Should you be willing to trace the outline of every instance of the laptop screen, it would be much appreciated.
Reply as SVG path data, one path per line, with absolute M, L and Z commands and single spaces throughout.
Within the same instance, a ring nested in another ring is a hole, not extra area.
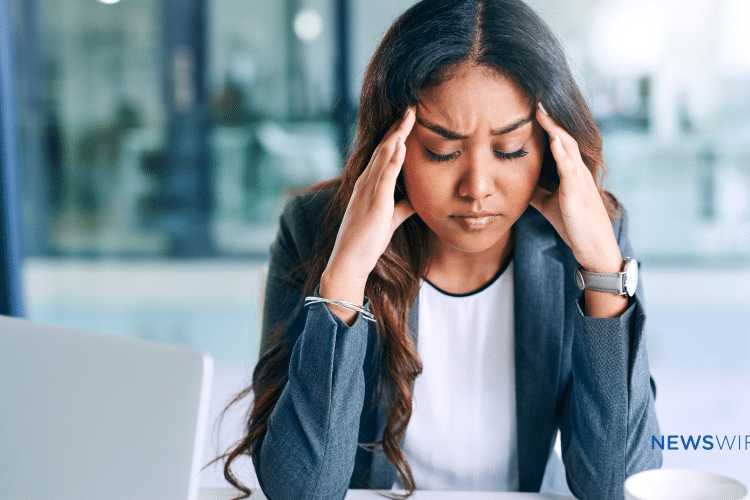
M 194 500 L 197 496 L 212 373 L 212 361 L 208 355 L 191 347 L 51 326 L 0 316 L 0 496 L 3 500 L 40 499 Z

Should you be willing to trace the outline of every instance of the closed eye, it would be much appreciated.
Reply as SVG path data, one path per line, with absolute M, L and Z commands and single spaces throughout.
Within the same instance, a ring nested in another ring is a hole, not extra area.
M 425 150 L 428 160 L 435 162 L 443 162 L 448 161 L 457 157 L 461 152 L 457 151 L 444 155 L 438 154 L 431 151 L 425 148 Z
M 444 162 L 449 161 L 459 156 L 460 151 L 456 151 L 445 155 L 435 153 L 425 148 L 425 150 L 428 160 L 435 162 Z M 525 156 L 529 153 L 526 149 L 522 148 L 514 152 L 508 153 L 496 150 L 493 152 L 497 158 L 504 160 L 510 160 L 520 158 Z
M 517 151 L 509 153 L 507 153 L 495 150 L 494 152 L 496 156 L 500 159 L 508 160 L 520 158 L 525 156 L 529 153 L 526 149 L 522 148 Z

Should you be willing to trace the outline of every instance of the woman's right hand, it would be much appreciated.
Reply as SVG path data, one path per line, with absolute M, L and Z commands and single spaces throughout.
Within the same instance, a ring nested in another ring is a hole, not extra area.
M 392 126 L 374 152 L 367 166 L 356 182 L 344 216 L 327 266 L 321 278 L 320 295 L 324 298 L 362 304 L 364 299 L 364 288 L 369 275 L 388 245 L 396 228 L 415 212 L 407 198 L 394 203 L 394 194 L 397 179 L 404 161 L 406 149 L 404 143 L 415 122 L 415 110 L 409 107 L 402 118 Z M 348 324 L 352 325 L 358 313 L 349 311 L 327 304 L 332 311 Z

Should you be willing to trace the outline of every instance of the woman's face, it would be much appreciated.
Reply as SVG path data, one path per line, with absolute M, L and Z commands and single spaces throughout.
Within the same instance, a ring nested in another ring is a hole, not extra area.
M 421 93 L 416 115 L 417 122 L 405 143 L 407 150 L 402 172 L 408 197 L 415 211 L 437 236 L 438 249 L 471 253 L 484 252 L 508 241 L 509 229 L 528 207 L 539 177 L 546 143 L 544 131 L 535 119 L 536 103 L 507 79 L 492 70 L 463 63 L 448 81 Z

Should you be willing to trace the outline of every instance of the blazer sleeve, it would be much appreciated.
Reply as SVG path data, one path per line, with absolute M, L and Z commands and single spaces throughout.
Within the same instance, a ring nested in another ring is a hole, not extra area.
M 303 307 L 302 285 L 289 279 L 289 274 L 314 247 L 314 234 L 305 214 L 308 196 L 296 198 L 288 204 L 281 218 L 278 235 L 272 247 L 265 293 L 260 364 L 261 372 L 268 360 L 263 354 L 273 349 L 271 331 L 285 325 L 284 339 L 293 346 L 288 362 L 281 362 L 274 375 L 282 378 L 286 370 L 286 382 L 269 419 L 266 433 L 254 445 L 252 459 L 261 488 L 269 500 L 304 500 L 345 498 L 354 465 L 365 387 L 363 367 L 367 346 L 368 324 L 361 314 L 350 328 L 322 303 Z M 369 301 L 366 297 L 364 306 L 369 309 Z
M 580 500 L 624 499 L 623 485 L 626 477 L 641 471 L 661 467 L 662 459 L 661 449 L 651 449 L 651 435 L 661 435 L 654 408 L 655 386 L 650 376 L 644 334 L 645 315 L 641 280 L 627 310 L 619 318 L 594 318 L 583 315 L 583 296 L 576 302 L 575 329 L 572 346 L 572 375 L 565 392 L 562 417 L 560 423 L 562 451 L 568 485 L 572 493 Z M 635 257 L 627 235 L 627 216 L 623 209 L 622 219 L 614 226 L 622 256 Z

